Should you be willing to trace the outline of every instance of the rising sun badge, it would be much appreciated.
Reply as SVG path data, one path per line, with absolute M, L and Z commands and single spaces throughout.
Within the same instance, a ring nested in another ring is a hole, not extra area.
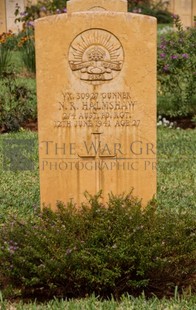
M 99 29 L 90 29 L 78 35 L 73 41 L 70 46 L 69 51 L 69 62 L 71 70 L 76 74 L 79 79 L 92 84 L 100 84 L 109 81 L 113 80 L 121 70 L 123 65 L 124 55 L 122 46 L 119 40 L 111 33 L 107 31 Z

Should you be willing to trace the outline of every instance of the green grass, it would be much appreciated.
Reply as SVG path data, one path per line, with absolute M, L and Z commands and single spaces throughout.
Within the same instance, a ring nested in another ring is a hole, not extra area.
M 196 130 L 183 130 L 165 129 L 167 128 L 158 130 L 158 191 L 157 196 L 159 207 L 163 209 L 167 208 L 186 209 L 188 208 L 196 211 Z
M 20 71 L 24 70 L 24 65 L 22 60 L 21 53 L 20 51 L 12 51 L 11 58 L 11 62 L 15 71 L 18 72 L 22 72 Z
M 38 157 L 37 134 L 29 131 L 20 131 L 22 132 L 0 135 L 0 216 L 4 217 L 7 212 L 18 212 L 22 214 L 28 214 L 34 212 L 35 208 L 39 207 L 39 184 L 38 161 Z M 158 128 L 158 187 L 157 196 L 159 208 L 181 209 L 185 208 L 196 210 L 196 130 L 179 130 L 164 128 Z M 16 139 L 35 139 L 35 153 L 33 158 L 35 167 L 34 171 L 19 171 L 15 172 L 11 171 L 4 171 L 2 165 L 3 152 L 2 147 L 2 141 L 7 138 Z
M 29 131 L 21 131 L 23 132 L 0 135 L 0 214 L 1 218 L 4 218 L 8 212 L 16 212 L 22 215 L 27 214 L 34 212 L 34 209 L 39 206 L 39 184 L 38 161 L 38 153 L 37 138 L 37 134 Z M 6 139 L 30 139 L 35 140 L 35 151 L 33 155 L 34 167 L 34 171 L 5 171 L 3 168 L 3 147 L 2 142 Z
M 17 76 L 16 74 L 16 77 L 15 77 L 17 85 L 22 85 L 26 86 L 29 90 L 34 91 L 35 91 L 36 87 L 36 81 L 34 77 L 33 76 L 31 77 L 25 78 L 21 76 Z M 1 93 L 5 93 L 7 90 L 4 85 L 4 80 L 2 79 L 0 79 L 0 91 Z
M 180 299 L 179 297 L 169 300 L 164 299 L 160 300 L 155 297 L 149 300 L 142 296 L 138 298 L 127 297 L 123 297 L 120 302 L 114 300 L 110 300 L 100 301 L 94 297 L 89 298 L 81 300 L 72 300 L 68 301 L 58 300 L 53 300 L 46 304 L 39 304 L 35 302 L 33 303 L 25 304 L 21 302 L 17 304 L 0 303 L 2 310 L 6 309 L 18 310 L 50 310 L 98 310 L 196 310 L 196 297 L 195 296 Z
M 14 71 L 17 75 L 26 76 L 30 77 L 31 75 L 35 80 L 35 78 L 34 74 L 30 74 L 25 67 L 24 63 L 22 59 L 22 56 L 21 51 L 17 50 L 12 50 L 11 52 L 10 63 L 10 67 L 8 67 L 8 69 L 10 68 L 13 73 Z

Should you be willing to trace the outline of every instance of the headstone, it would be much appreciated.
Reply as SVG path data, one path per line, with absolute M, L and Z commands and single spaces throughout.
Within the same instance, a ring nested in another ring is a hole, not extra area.
M 68 4 L 68 14 L 62 14 L 43 18 L 36 21 L 35 32 L 36 44 L 37 82 L 39 138 L 39 154 L 41 197 L 41 205 L 51 206 L 54 210 L 57 201 L 80 203 L 85 200 L 84 195 L 85 190 L 94 195 L 102 189 L 103 200 L 107 201 L 109 192 L 117 195 L 128 194 L 134 187 L 133 194 L 142 199 L 144 205 L 151 199 L 156 192 L 156 34 L 156 18 L 124 12 L 126 1 L 120 0 L 105 0 L 99 1 L 99 8 L 96 0 L 83 1 L 79 0 L 71 0 Z
M 72 0 L 67 2 L 67 8 L 69 13 L 75 12 L 88 11 L 110 11 L 123 12 L 127 12 L 127 0 L 98 0 L 100 1 L 90 0 L 80 1 L 76 0 Z
M 34 5 L 37 4 L 38 0 L 24 0 L 25 7 L 28 6 Z
M 15 12 L 16 6 L 17 4 L 20 8 L 20 11 L 23 12 L 24 10 L 24 0 L 6 0 L 6 14 L 7 18 L 6 19 L 7 31 L 11 30 L 16 33 L 21 29 L 22 25 L 21 23 L 15 23 L 15 18 L 16 20 Z
M 175 9 L 177 13 L 180 17 L 184 26 L 186 27 L 190 27 L 192 23 L 192 0 L 179 0 L 181 1 L 176 1 L 176 4 Z
M 1 1 L 0 2 L 0 34 L 4 32 L 6 32 L 6 15 L 5 4 L 5 0 Z
M 193 27 L 194 25 L 194 16 L 196 16 L 196 0 L 170 0 L 169 7 L 170 11 L 174 13 L 175 14 L 179 15 L 181 20 L 184 27 Z
M 196 0 L 193 0 L 193 27 L 196 27 Z

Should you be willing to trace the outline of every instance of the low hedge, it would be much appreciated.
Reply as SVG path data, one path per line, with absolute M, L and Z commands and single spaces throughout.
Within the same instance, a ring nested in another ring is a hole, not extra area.
M 143 210 L 139 201 L 131 196 L 124 196 L 116 197 L 111 194 L 107 205 L 102 205 L 99 194 L 93 197 L 89 196 L 88 202 L 79 207 L 73 204 L 64 205 L 59 203 L 58 209 L 55 213 L 49 209 L 45 209 L 34 216 L 27 219 L 22 219 L 16 216 L 11 216 L 0 226 L 0 259 L 1 289 L 6 297 L 12 297 L 18 294 L 23 297 L 29 296 L 38 298 L 65 297 L 82 297 L 93 294 L 103 297 L 113 296 L 118 299 L 122 294 L 140 295 L 143 290 L 147 296 L 155 294 L 159 297 L 172 295 L 177 285 L 179 293 L 191 287 L 192 291 L 196 289 L 195 276 L 196 239 L 195 228 L 196 217 L 194 212 L 184 212 L 165 211 L 157 209 L 155 201 L 153 201 Z

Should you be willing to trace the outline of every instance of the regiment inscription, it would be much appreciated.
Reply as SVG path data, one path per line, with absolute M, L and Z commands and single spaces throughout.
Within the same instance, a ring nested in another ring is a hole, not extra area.
M 54 120 L 54 126 L 59 128 L 62 127 L 72 127 L 70 126 L 79 127 L 102 127 L 100 126 L 108 127 L 115 126 L 113 127 L 130 126 L 140 126 L 140 120 L 134 118 L 134 113 L 137 103 L 132 97 L 130 92 L 125 92 L 95 93 L 74 93 L 66 91 L 62 92 L 61 99 L 58 103 L 58 107 L 61 112 L 61 119 L 57 120 Z

